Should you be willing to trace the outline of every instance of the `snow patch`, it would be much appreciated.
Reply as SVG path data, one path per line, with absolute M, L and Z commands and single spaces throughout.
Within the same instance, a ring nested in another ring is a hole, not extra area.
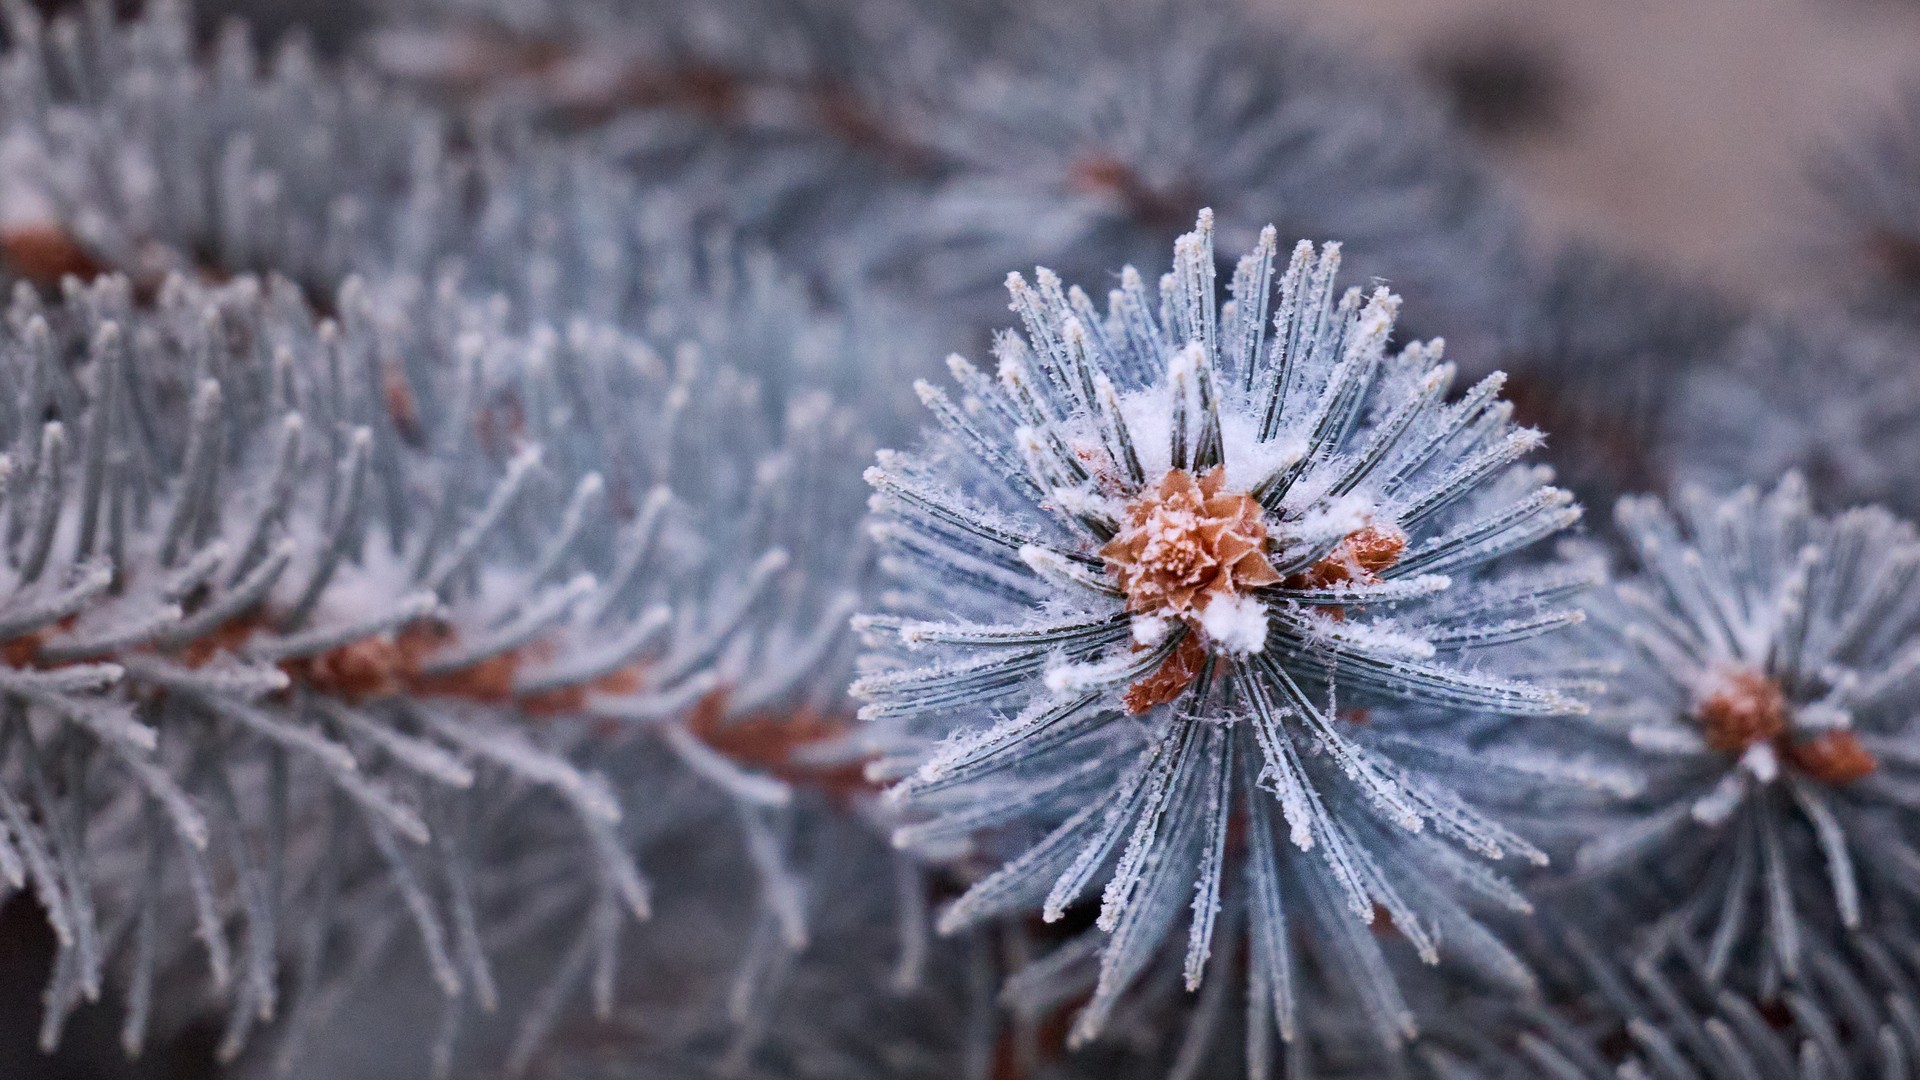
M 1139 615 L 1131 619 L 1131 633 L 1134 643 L 1143 648 L 1151 648 L 1160 644 L 1165 640 L 1173 625 L 1172 620 L 1164 617 L 1148 615 Z
M 1265 606 L 1250 596 L 1223 595 L 1214 598 L 1199 614 L 1200 626 L 1215 645 L 1231 653 L 1242 655 L 1263 651 L 1268 629 Z

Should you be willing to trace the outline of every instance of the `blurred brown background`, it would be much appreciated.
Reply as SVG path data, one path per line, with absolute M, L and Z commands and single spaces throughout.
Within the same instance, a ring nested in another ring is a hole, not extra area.
M 1579 235 L 1753 297 L 1781 298 L 1816 282 L 1823 270 L 1817 252 L 1825 211 L 1814 190 L 1809 163 L 1814 154 L 1897 102 L 1904 88 L 1920 87 L 1920 0 L 1255 0 L 1281 19 L 1298 19 L 1342 40 L 1367 56 L 1413 68 L 1459 102 L 1526 203 L 1537 229 L 1549 236 Z

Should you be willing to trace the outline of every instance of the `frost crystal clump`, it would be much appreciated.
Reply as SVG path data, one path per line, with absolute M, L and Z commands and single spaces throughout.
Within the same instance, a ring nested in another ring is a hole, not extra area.
M 1829 518 L 1812 513 L 1803 481 L 1791 475 L 1769 494 L 1749 488 L 1726 498 L 1686 490 L 1669 510 L 1648 497 L 1623 500 L 1615 515 L 1642 569 L 1593 605 L 1598 642 L 1588 655 L 1612 656 L 1619 669 L 1593 718 L 1637 756 L 1646 773 L 1645 791 L 1623 806 L 1625 820 L 1602 818 L 1581 856 L 1590 866 L 1642 860 L 1660 880 L 1686 883 L 1660 895 L 1660 934 L 1698 946 L 1711 977 L 1775 963 L 1789 977 L 1801 972 L 1804 939 L 1837 925 L 1856 929 L 1868 923 L 1874 889 L 1887 889 L 1911 902 L 1920 892 L 1920 855 L 1912 838 L 1920 824 L 1912 796 L 1919 759 L 1910 695 L 1920 664 L 1920 541 L 1911 525 L 1878 508 L 1857 509 Z
M 1516 890 L 1477 859 L 1544 859 L 1532 846 L 1457 799 L 1440 770 L 1452 725 L 1402 726 L 1408 712 L 1550 715 L 1579 709 L 1557 690 L 1502 672 L 1503 646 L 1575 620 L 1558 606 L 1585 578 L 1555 566 L 1494 577 L 1484 567 L 1574 523 L 1580 511 L 1522 459 L 1542 436 L 1513 426 L 1495 374 L 1453 399 L 1439 341 L 1386 353 L 1399 301 L 1384 289 L 1336 291 L 1338 247 L 1300 244 L 1278 278 L 1272 229 L 1234 271 L 1229 302 L 1217 303 L 1211 213 L 1203 213 L 1155 294 L 1128 268 L 1103 314 L 1046 270 L 1008 283 L 1027 334 L 1002 337 L 997 380 L 954 358 L 960 397 L 921 387 L 940 424 L 917 453 L 885 453 L 872 471 L 874 524 L 895 573 L 894 611 L 863 620 L 876 648 L 859 683 L 890 801 L 910 817 L 895 838 L 938 856 L 974 845 L 1008 859 L 943 913 L 949 931 L 998 913 L 1036 909 L 1056 921 L 1103 879 L 1097 929 L 1016 982 L 1023 993 L 1060 1003 L 1095 987 L 1074 1028 L 1075 1042 L 1094 1037 L 1190 908 L 1183 972 L 1189 989 L 1200 986 L 1210 958 L 1246 973 L 1258 1006 L 1248 1040 L 1255 1061 L 1270 1060 L 1273 1030 L 1294 1037 L 1304 946 L 1338 991 L 1358 997 L 1377 1039 L 1392 1044 L 1412 1029 L 1371 924 L 1386 924 L 1429 963 L 1446 948 L 1478 970 L 1524 984 L 1522 965 L 1467 911 L 1466 898 L 1526 908 Z

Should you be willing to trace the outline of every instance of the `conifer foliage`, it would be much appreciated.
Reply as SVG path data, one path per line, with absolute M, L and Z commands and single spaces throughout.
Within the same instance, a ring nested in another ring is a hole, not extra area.
M 1358 993 L 1383 1041 L 1404 1039 L 1413 1025 L 1365 925 L 1382 916 L 1430 964 L 1446 942 L 1483 968 L 1524 984 L 1524 968 L 1458 902 L 1463 894 L 1525 910 L 1526 902 L 1476 860 L 1546 860 L 1532 845 L 1475 811 L 1408 757 L 1446 728 L 1403 731 L 1393 712 L 1406 706 L 1547 716 L 1581 709 L 1552 686 L 1500 673 L 1501 648 L 1579 620 L 1562 601 L 1584 581 L 1578 569 L 1552 565 L 1496 575 L 1485 567 L 1576 522 L 1572 499 L 1519 460 L 1538 445 L 1539 433 L 1512 425 L 1496 373 L 1449 402 L 1454 372 L 1433 342 L 1385 353 L 1399 300 L 1383 288 L 1338 290 L 1339 246 L 1301 243 L 1280 268 L 1272 230 L 1236 265 L 1227 303 L 1216 304 L 1211 213 L 1204 212 L 1153 293 L 1129 267 L 1103 313 L 1048 271 L 1008 280 L 1026 334 L 999 339 L 997 380 L 954 358 L 960 401 L 925 383 L 920 392 L 941 424 L 920 454 L 884 455 L 874 471 L 876 531 L 901 568 L 903 612 L 864 619 L 867 634 L 891 643 L 854 687 L 882 732 L 878 776 L 899 775 L 887 797 L 925 817 L 895 835 L 912 844 L 1038 820 L 1048 834 L 967 892 L 942 917 L 945 928 L 1036 905 L 1053 922 L 1101 879 L 1099 983 L 1073 1034 L 1089 1040 L 1189 905 L 1185 983 L 1200 987 L 1215 951 L 1216 919 L 1248 925 L 1250 982 L 1275 1011 L 1249 1032 L 1260 1054 L 1272 1024 L 1290 1040 L 1301 995 L 1290 920 L 1313 920 L 1321 970 Z
M 1911 291 L 1920 134 L 1890 113 L 1815 169 L 1838 226 L 1807 260 L 1841 289 L 1777 309 L 1682 286 L 1595 246 L 1530 251 L 1523 214 L 1442 103 L 1281 16 L 1228 0 L 363 0 L 347 5 L 0 0 L 0 904 L 44 922 L 52 963 L 0 939 L 0 985 L 33 984 L 42 1008 L 0 1017 L 0 1061 L 15 1040 L 58 1053 L 111 1027 L 120 1058 L 210 1039 L 221 1075 L 1280 1080 L 1801 1080 L 1920 1075 L 1919 561 Z M 292 31 L 269 42 L 229 15 L 252 12 Z

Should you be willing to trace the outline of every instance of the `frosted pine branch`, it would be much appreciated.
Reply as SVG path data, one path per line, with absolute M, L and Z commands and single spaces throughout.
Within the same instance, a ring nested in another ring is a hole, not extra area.
M 1520 459 L 1540 437 L 1510 424 L 1495 375 L 1452 401 L 1438 342 L 1386 353 L 1398 298 L 1335 288 L 1340 249 L 1302 244 L 1278 267 L 1272 229 L 1236 267 L 1227 303 L 1216 303 L 1211 215 L 1203 213 L 1155 292 L 1128 268 L 1103 313 L 1048 271 L 1008 282 L 1026 333 L 1000 339 L 997 383 L 956 361 L 962 398 L 924 390 L 940 421 L 915 453 L 885 454 L 870 472 L 877 532 L 897 570 L 898 614 L 865 618 L 870 671 L 855 687 L 888 757 L 912 756 L 888 796 L 909 818 L 900 841 L 964 834 L 1011 857 L 942 915 L 946 930 L 1038 906 L 1054 921 L 1104 880 L 1095 935 L 1076 967 L 1098 962 L 1091 1000 L 1074 1021 L 1076 1044 L 1098 1035 L 1190 909 L 1185 984 L 1237 976 L 1240 941 L 1250 949 L 1250 979 L 1267 989 L 1249 1045 L 1257 1075 L 1275 1029 L 1289 1042 L 1302 1027 L 1292 926 L 1309 924 L 1319 978 L 1363 1009 L 1373 1039 L 1395 1046 L 1414 1030 L 1367 925 L 1383 918 L 1429 963 L 1450 943 L 1471 968 L 1524 986 L 1525 965 L 1473 920 L 1467 897 L 1524 909 L 1526 903 L 1471 858 L 1541 861 L 1545 856 L 1448 792 L 1448 773 L 1401 764 L 1396 738 L 1443 746 L 1467 736 L 1481 713 L 1552 716 L 1581 710 L 1566 694 L 1499 673 L 1506 646 L 1578 620 L 1551 604 L 1582 576 L 1504 578 L 1488 564 L 1575 522 L 1579 511 Z

